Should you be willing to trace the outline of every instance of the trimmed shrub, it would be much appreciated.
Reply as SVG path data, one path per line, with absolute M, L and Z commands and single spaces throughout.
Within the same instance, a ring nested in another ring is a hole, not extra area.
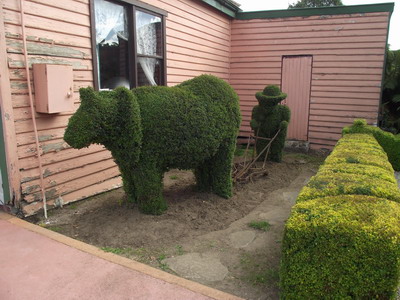
M 353 195 L 357 194 L 374 196 L 400 202 L 400 192 L 397 186 L 397 182 L 394 176 L 393 169 L 387 159 L 387 155 L 372 136 L 367 134 L 349 134 L 341 139 L 316 175 L 311 178 L 309 182 L 301 191 L 296 201 L 301 201 L 313 199 L 319 197 L 341 195 Z
M 327 176 L 335 174 L 346 174 L 361 175 L 370 177 L 373 179 L 385 180 L 391 183 L 397 184 L 397 182 L 393 175 L 393 172 L 390 170 L 369 165 L 361 164 L 355 159 L 354 161 L 347 159 L 346 163 L 336 164 L 325 164 L 321 166 L 318 172 L 319 175 Z
M 400 205 L 395 202 L 374 197 L 357 195 L 347 195 L 345 196 L 326 197 L 298 203 L 293 207 L 291 216 L 286 224 L 283 243 L 283 253 L 281 267 L 280 285 L 282 290 L 281 299 L 390 299 L 394 297 L 400 276 Z
M 352 164 L 369 165 L 379 167 L 392 173 L 393 173 L 392 165 L 388 161 L 387 155 L 371 134 L 349 134 L 340 139 L 330 155 L 326 159 L 324 164 L 334 165 L 347 163 Z
M 258 136 L 264 138 L 273 138 L 279 130 L 281 130 L 276 138 L 272 143 L 269 150 L 267 159 L 278 162 L 282 161 L 282 154 L 287 133 L 287 129 L 290 119 L 290 109 L 285 105 L 277 105 L 288 96 L 280 91 L 279 87 L 272 85 L 266 87 L 263 91 L 256 93 L 256 97 L 259 103 L 259 105 L 254 106 L 252 113 L 252 119 L 250 124 L 255 136 Z M 259 155 L 265 148 L 269 142 L 268 140 L 258 139 L 256 145 L 256 151 Z M 260 156 L 259 160 L 264 160 L 267 150 Z
M 357 174 L 335 173 L 319 173 L 312 177 L 309 182 L 301 191 L 297 199 L 297 202 L 313 199 L 326 196 L 345 195 L 369 195 L 400 202 L 400 192 L 397 186 L 397 182 L 395 183 L 365 175 Z
M 380 145 L 388 155 L 388 158 L 393 167 L 395 171 L 400 171 L 400 135 L 393 135 L 392 133 L 386 132 L 377 127 L 366 125 L 366 120 L 355 120 L 352 126 L 346 127 L 342 130 L 343 135 L 351 133 L 367 133 L 373 135 Z
M 92 88 L 80 89 L 82 104 L 71 118 L 64 136 L 65 141 L 75 148 L 87 147 L 92 143 L 103 144 L 112 154 L 121 172 L 124 188 L 130 201 L 137 203 L 142 212 L 152 214 L 160 214 L 168 207 L 162 195 L 162 181 L 164 172 L 171 168 L 194 169 L 198 186 L 200 190 L 213 192 L 219 196 L 227 198 L 232 195 L 231 167 L 240 121 L 239 98 L 232 88 L 222 80 L 210 75 L 202 75 L 174 87 L 157 86 L 136 88 L 131 91 L 121 87 L 111 92 L 94 92 Z
M 324 163 L 329 164 L 334 164 L 349 163 L 358 164 L 369 165 L 381 168 L 385 170 L 393 170 L 392 165 L 387 161 L 389 160 L 384 160 L 380 157 L 374 154 L 368 153 L 360 153 L 355 150 L 353 151 L 344 151 L 341 153 L 334 156 L 328 156 Z
M 391 299 L 395 294 L 400 277 L 400 203 L 400 194 L 391 164 L 387 161 L 387 155 L 371 134 L 348 134 L 341 139 L 318 172 L 301 191 L 286 224 L 282 248 L 281 279 L 282 299 Z

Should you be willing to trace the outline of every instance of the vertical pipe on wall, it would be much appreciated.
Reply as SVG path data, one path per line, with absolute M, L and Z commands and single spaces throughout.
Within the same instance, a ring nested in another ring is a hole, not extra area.
M 39 140 L 36 121 L 34 105 L 33 104 L 33 100 L 31 84 L 31 80 L 29 71 L 28 56 L 26 38 L 25 30 L 24 7 L 24 0 L 20 0 L 21 18 L 22 37 L 23 43 L 23 47 L 25 66 L 26 74 L 27 78 L 27 82 L 29 97 L 30 106 L 32 117 L 34 133 L 39 167 L 40 179 L 40 184 L 43 202 L 44 216 L 47 220 L 47 206 L 44 185 L 43 169 L 41 157 Z

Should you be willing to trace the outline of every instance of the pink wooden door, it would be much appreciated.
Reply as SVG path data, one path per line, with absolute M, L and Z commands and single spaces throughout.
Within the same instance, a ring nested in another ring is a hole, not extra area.
M 308 126 L 309 118 L 310 96 L 311 84 L 312 62 L 312 56 L 289 56 L 287 57 L 283 57 L 282 70 L 282 83 L 281 88 L 283 92 L 289 94 L 283 104 L 288 105 L 291 111 L 291 119 L 289 125 L 287 138 L 293 140 L 308 141 Z

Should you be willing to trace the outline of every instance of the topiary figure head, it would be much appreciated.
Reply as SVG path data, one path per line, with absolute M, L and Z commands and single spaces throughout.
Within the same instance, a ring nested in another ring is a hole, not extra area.
M 367 126 L 367 123 L 365 119 L 356 119 L 353 121 L 353 125 L 356 126 L 362 127 Z
M 70 119 L 64 135 L 64 139 L 68 144 L 74 148 L 79 149 L 90 146 L 90 144 L 98 142 L 98 134 L 99 104 L 97 96 L 92 88 L 88 87 L 89 88 L 82 88 L 79 90 L 80 94 L 81 104 L 77 111 L 75 113 Z
M 79 108 L 69 120 L 64 136 L 64 140 L 72 147 L 78 149 L 84 148 L 92 144 L 102 144 L 114 154 L 118 152 L 122 149 L 128 148 L 130 151 L 126 151 L 133 160 L 137 162 L 139 155 L 142 136 L 139 105 L 136 98 L 131 91 L 123 87 L 119 87 L 112 91 L 96 92 L 91 87 L 79 89 L 80 94 L 81 104 Z
M 278 104 L 287 97 L 287 94 L 281 92 L 280 88 L 274 85 L 270 85 L 265 87 L 263 91 L 259 92 L 256 93 L 256 97 L 258 101 L 260 106 L 265 108 L 274 106 Z

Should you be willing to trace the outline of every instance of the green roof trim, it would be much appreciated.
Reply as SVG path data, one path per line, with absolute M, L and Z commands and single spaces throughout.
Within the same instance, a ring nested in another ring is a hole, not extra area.
M 335 15 L 346 14 L 363 13 L 384 12 L 388 12 L 392 13 L 394 8 L 394 3 L 384 3 L 380 4 L 359 5 L 347 6 L 339 6 L 331 7 L 311 8 L 290 9 L 280 10 L 260 11 L 246 12 L 236 12 L 236 19 L 242 20 L 257 19 L 281 18 L 294 17 L 301 17 L 321 15 Z
M 241 10 L 238 5 L 236 5 L 233 1 L 229 0 L 201 0 L 201 1 L 206 3 L 220 11 L 234 18 L 236 17 L 237 12 L 241 11 Z

